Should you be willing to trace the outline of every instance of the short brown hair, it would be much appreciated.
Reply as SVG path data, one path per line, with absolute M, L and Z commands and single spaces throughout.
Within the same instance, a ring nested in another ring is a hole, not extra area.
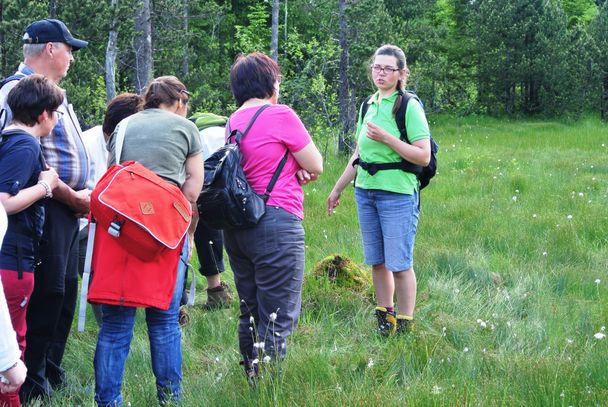
M 239 107 L 246 101 L 253 98 L 258 98 L 263 99 L 270 98 L 274 92 L 274 86 L 276 82 L 280 81 L 280 70 L 278 64 L 272 59 L 266 55 L 260 52 L 255 52 L 247 55 L 239 55 L 232 66 L 230 73 L 230 84 L 233 95 Z
M 102 130 L 105 137 L 109 137 L 114 131 L 119 122 L 125 118 L 143 110 L 143 106 L 144 102 L 142 96 L 132 93 L 123 93 L 115 97 L 108 103 L 102 126 Z
M 35 126 L 38 122 L 38 117 L 45 111 L 50 113 L 57 109 L 62 104 L 64 97 L 63 91 L 54 82 L 42 75 L 37 74 L 33 74 L 20 79 L 13 89 L 9 93 L 7 99 L 7 103 L 11 110 L 13 115 L 13 121 L 29 126 Z
M 162 104 L 171 105 L 180 100 L 185 103 L 188 101 L 188 93 L 184 84 L 174 76 L 161 76 L 151 81 L 146 88 L 144 95 L 144 109 L 157 108 Z

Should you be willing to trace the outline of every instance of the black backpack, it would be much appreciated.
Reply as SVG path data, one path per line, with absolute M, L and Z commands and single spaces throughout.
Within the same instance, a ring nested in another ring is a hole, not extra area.
M 425 167 L 411 163 L 403 158 L 400 162 L 382 163 L 367 163 L 358 158 L 353 162 L 353 166 L 358 165 L 373 176 L 376 172 L 381 170 L 398 169 L 415 174 L 420 182 L 420 189 L 425 188 L 436 174 L 437 166 L 437 159 L 438 145 L 431 136 L 430 140 L 431 146 L 431 156 L 429 164 Z M 401 140 L 411 144 L 407 136 L 407 131 L 405 123 L 405 115 L 408 103 L 413 98 L 417 100 L 422 106 L 422 103 L 416 94 L 410 91 L 399 91 L 403 98 L 402 102 L 395 115 L 396 119 L 396 123 L 400 133 Z M 368 109 L 371 96 L 369 96 L 363 102 L 361 106 L 361 120 L 365 117 Z
M 267 200 L 288 158 L 288 153 L 286 152 L 274 173 L 263 195 L 259 195 L 252 189 L 247 180 L 241 165 L 242 155 L 239 144 L 242 139 L 247 133 L 257 118 L 269 105 L 263 105 L 254 115 L 243 132 L 239 130 L 232 130 L 226 144 L 204 161 L 204 185 L 197 201 L 200 220 L 207 226 L 214 229 L 240 229 L 255 226 L 264 214 Z

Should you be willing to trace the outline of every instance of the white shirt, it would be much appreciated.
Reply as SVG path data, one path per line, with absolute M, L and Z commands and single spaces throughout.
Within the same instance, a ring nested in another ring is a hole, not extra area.
M 108 152 L 106 148 L 106 142 L 103 133 L 102 126 L 96 126 L 83 132 L 82 137 L 84 145 L 89 157 L 89 173 L 87 178 L 86 187 L 91 190 L 95 187 L 96 184 L 106 171 L 107 170 Z M 80 229 L 84 228 L 88 223 L 87 219 L 81 217 L 80 222 Z
M 4 290 L 0 278 L 0 372 L 5 371 L 18 361 L 21 355 L 16 338 L 16 334 L 12 326 L 9 312 L 5 297 Z M 7 217 L 4 207 L 0 203 L 0 246 L 1 244 L 7 229 L 8 224 Z

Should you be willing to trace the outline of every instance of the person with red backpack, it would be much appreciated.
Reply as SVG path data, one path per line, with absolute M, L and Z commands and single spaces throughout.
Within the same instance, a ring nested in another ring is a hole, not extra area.
M 136 253 L 136 249 L 153 239 L 137 242 L 127 249 L 121 246 L 121 240 L 129 237 L 129 230 L 140 230 L 134 222 L 116 218 L 108 228 L 101 228 L 98 207 L 107 194 L 112 189 L 105 183 L 108 174 L 117 169 L 114 165 L 99 181 L 93 193 L 91 208 L 92 216 L 97 216 L 96 234 L 92 260 L 95 267 L 89 293 L 89 301 L 102 303 L 102 321 L 94 357 L 95 381 L 95 401 L 99 406 L 122 405 L 121 388 L 125 365 L 133 335 L 137 307 L 145 308 L 153 372 L 156 378 L 157 398 L 162 405 L 180 400 L 182 355 L 181 350 L 181 333 L 178 316 L 185 272 L 189 257 L 189 238 L 186 231 L 193 235 L 197 220 L 182 203 L 194 207 L 203 183 L 203 165 L 201 141 L 196 126 L 186 118 L 190 94 L 183 83 L 173 76 L 163 76 L 150 81 L 144 93 L 144 110 L 125 119 L 120 123 L 108 142 L 109 165 L 118 164 L 124 169 L 135 162 L 160 179 L 164 197 L 174 201 L 170 206 L 180 213 L 178 221 L 187 224 L 172 250 L 163 249 L 151 259 L 142 259 L 147 253 Z M 155 224 L 145 224 L 151 229 L 161 228 L 173 220 L 151 201 L 139 201 L 134 205 L 136 213 L 130 212 L 124 216 L 153 218 Z M 115 179 L 124 174 L 126 179 L 140 180 L 138 195 L 146 184 L 136 173 L 117 170 Z M 172 200 L 176 189 L 180 199 Z
M 371 265 L 377 304 L 375 311 L 379 334 L 386 336 L 410 332 L 413 327 L 413 315 L 416 297 L 416 278 L 413 266 L 413 250 L 419 214 L 419 180 L 416 173 L 405 168 L 406 163 L 421 167 L 429 166 L 432 151 L 429 127 L 421 104 L 418 99 L 405 94 L 404 89 L 409 73 L 404 52 L 396 46 L 384 45 L 376 50 L 370 66 L 370 74 L 378 91 L 368 99 L 365 114 L 359 114 L 356 133 L 357 146 L 343 173 L 334 186 L 327 200 L 327 211 L 329 216 L 340 203 L 341 192 L 355 179 L 355 196 L 363 245 L 365 263 Z M 403 103 L 407 103 L 405 114 L 406 139 L 402 139 L 396 115 Z M 397 297 L 398 315 L 395 311 L 393 300 L 395 292 Z

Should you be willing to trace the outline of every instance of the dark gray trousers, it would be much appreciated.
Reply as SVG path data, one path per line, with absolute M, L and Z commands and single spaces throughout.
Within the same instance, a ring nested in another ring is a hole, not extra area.
M 234 275 L 237 290 L 240 300 L 240 318 L 238 330 L 240 350 L 245 360 L 261 359 L 266 355 L 272 358 L 283 358 L 286 353 L 286 339 L 296 327 L 301 307 L 301 297 L 304 268 L 304 232 L 300 218 L 278 207 L 266 206 L 266 213 L 255 227 L 241 230 L 227 230 L 224 235 L 226 249 Z

